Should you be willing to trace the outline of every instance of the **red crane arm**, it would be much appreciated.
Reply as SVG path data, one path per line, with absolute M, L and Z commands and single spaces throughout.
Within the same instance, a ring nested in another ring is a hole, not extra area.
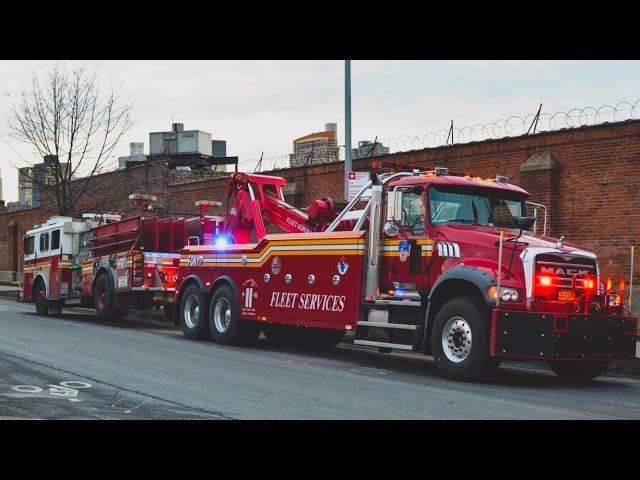
M 239 172 L 232 175 L 227 186 L 227 197 L 235 195 L 236 199 L 233 207 L 231 208 L 226 223 L 226 231 L 233 235 L 237 243 L 248 243 L 252 229 L 255 228 L 258 241 L 266 235 L 265 223 L 272 223 L 287 233 L 301 233 L 323 231 L 336 216 L 333 201 L 329 198 L 314 201 L 307 209 L 298 209 L 288 204 L 283 198 L 282 187 L 286 185 L 286 181 L 280 177 L 244 173 Z

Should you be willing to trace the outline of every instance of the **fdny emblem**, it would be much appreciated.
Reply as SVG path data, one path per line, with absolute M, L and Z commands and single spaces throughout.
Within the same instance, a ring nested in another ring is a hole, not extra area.
M 400 259 L 403 263 L 407 260 L 409 251 L 409 243 L 405 240 L 404 240 L 398 245 Z
M 337 266 L 338 271 L 340 275 L 344 275 L 347 271 L 349 266 L 345 258 L 346 257 L 342 257 L 338 263 Z
M 254 300 L 258 298 L 258 294 L 255 290 L 257 286 L 257 282 L 253 279 L 249 279 L 243 283 L 244 290 L 241 295 L 244 300 L 244 304 L 242 309 L 242 313 L 246 315 L 255 315 L 255 310 L 253 304 Z
M 281 262 L 280 258 L 276 256 L 272 260 L 271 265 L 271 269 L 273 274 L 276 275 L 280 272 L 281 268 Z

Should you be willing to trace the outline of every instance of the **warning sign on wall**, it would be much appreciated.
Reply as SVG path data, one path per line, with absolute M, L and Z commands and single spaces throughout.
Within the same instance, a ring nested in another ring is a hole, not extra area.
M 355 172 L 353 171 L 348 173 L 348 196 L 347 201 L 351 201 L 363 187 L 367 184 L 370 179 L 370 175 L 369 172 Z M 363 198 L 370 196 L 365 194 Z

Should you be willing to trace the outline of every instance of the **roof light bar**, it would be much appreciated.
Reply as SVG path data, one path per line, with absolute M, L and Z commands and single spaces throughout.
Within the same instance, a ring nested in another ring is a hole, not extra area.
M 436 175 L 440 176 L 443 175 L 448 175 L 448 168 L 446 167 L 435 167 L 434 171 Z
M 495 180 L 493 181 L 500 183 L 508 183 L 508 177 L 501 175 L 496 175 Z

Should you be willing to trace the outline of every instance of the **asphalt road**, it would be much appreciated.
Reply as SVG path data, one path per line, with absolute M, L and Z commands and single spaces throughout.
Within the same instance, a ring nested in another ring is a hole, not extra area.
M 0 418 L 77 419 L 619 419 L 640 418 L 640 379 L 603 377 L 580 387 L 566 385 L 547 369 L 504 363 L 496 380 L 483 383 L 461 383 L 442 379 L 437 373 L 431 358 L 413 354 L 381 354 L 373 350 L 345 345 L 327 352 L 309 352 L 271 347 L 266 342 L 250 347 L 229 347 L 203 341 L 187 341 L 178 328 L 158 320 L 133 316 L 118 322 L 103 324 L 89 310 L 73 309 L 61 316 L 44 318 L 36 316 L 33 305 L 0 298 Z

